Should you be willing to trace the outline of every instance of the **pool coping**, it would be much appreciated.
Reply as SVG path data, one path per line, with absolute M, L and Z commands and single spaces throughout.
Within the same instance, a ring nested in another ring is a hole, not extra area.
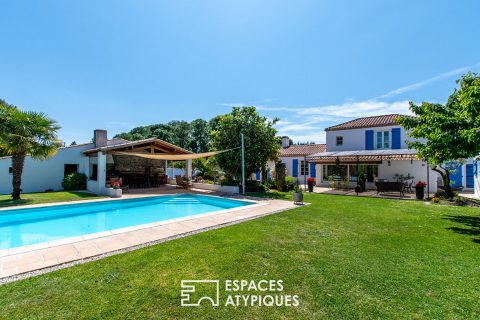
M 4 253 L 0 258 L 0 284 L 52 271 L 73 265 L 98 259 L 115 254 L 121 253 L 201 232 L 222 227 L 297 207 L 290 201 L 257 199 L 255 200 L 235 197 L 235 199 L 254 203 L 251 205 L 216 211 L 141 225 L 92 234 L 84 236 L 68 238 L 39 244 L 9 249 L 8 255 Z M 209 195 L 210 197 L 231 198 Z
M 214 214 L 219 214 L 231 212 L 245 207 L 244 206 L 240 207 L 214 211 L 205 213 L 165 220 L 149 223 L 127 227 L 92 233 L 80 236 L 69 237 L 40 243 L 4 249 L 0 249 L 0 257 L 8 256 L 52 247 L 93 239 L 105 237 L 111 235 L 119 234 L 152 227 L 165 225 L 178 222 L 191 220 L 196 217 L 207 217 Z M 163 195 L 148 195 L 139 197 L 117 198 L 95 199 L 103 201 L 94 201 L 94 199 L 88 201 L 74 202 L 68 202 L 67 205 L 81 204 L 86 203 L 111 201 L 128 200 L 138 199 L 152 197 L 159 197 L 176 195 L 178 194 L 165 194 Z M 250 202 L 253 203 L 247 206 L 252 208 L 266 204 L 260 202 L 248 199 L 238 199 L 238 201 Z M 20 208 L 23 209 L 32 209 L 46 207 L 63 206 L 63 203 L 54 203 L 48 206 L 43 206 L 31 205 L 36 207 Z M 226 199 L 223 197 L 212 195 L 200 195 L 202 196 Z M 177 195 L 185 195 L 184 193 Z

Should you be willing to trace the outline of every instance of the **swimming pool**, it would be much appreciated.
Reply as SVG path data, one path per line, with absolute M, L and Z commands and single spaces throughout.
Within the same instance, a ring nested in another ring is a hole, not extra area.
M 199 195 L 183 194 L 185 195 L 169 195 L 143 198 L 73 204 L 0 211 L 0 250 L 90 234 L 156 222 L 240 207 L 254 204 L 250 202 Z

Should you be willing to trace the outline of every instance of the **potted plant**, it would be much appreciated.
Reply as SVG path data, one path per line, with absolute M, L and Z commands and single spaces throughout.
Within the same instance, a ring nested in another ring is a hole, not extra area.
M 293 200 L 295 204 L 299 203 L 303 203 L 303 195 L 302 190 L 299 186 L 298 184 L 299 183 L 295 184 L 293 191 Z
M 122 191 L 121 186 L 119 181 L 115 181 L 113 184 L 112 188 L 109 188 L 109 196 L 114 198 L 118 198 L 122 196 Z
M 425 199 L 424 198 L 424 190 L 427 185 L 427 183 L 426 182 L 418 181 L 415 187 L 416 191 L 416 199 L 421 200 Z
M 314 189 L 315 183 L 316 183 L 315 178 L 311 177 L 307 179 L 308 188 L 309 192 L 313 192 L 313 187 Z

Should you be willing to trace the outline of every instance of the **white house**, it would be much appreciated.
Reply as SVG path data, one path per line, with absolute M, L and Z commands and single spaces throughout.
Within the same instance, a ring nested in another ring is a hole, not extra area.
M 408 149 L 406 142 L 409 138 L 404 128 L 398 124 L 397 119 L 399 115 L 395 114 L 386 115 L 361 118 L 326 128 L 326 150 L 305 157 L 308 161 L 317 164 L 317 184 L 321 186 L 328 186 L 328 177 L 338 173 L 339 166 L 342 170 L 341 175 L 347 177 L 352 187 L 356 185 L 358 174 L 364 172 L 367 176 L 367 188 L 374 188 L 374 179 L 385 179 L 393 182 L 396 175 L 413 176 L 415 181 L 426 181 L 430 192 L 436 192 L 441 180 L 439 174 L 431 169 L 427 163 L 417 159 L 415 150 Z M 458 165 L 451 176 L 453 186 L 473 190 L 475 166 L 473 159 L 468 159 L 466 163 Z
M 317 178 L 317 170 L 318 166 L 314 163 L 307 160 L 308 155 L 324 152 L 327 149 L 325 144 L 297 144 L 290 145 L 290 140 L 288 136 L 284 136 L 282 139 L 282 145 L 278 155 L 278 160 L 286 164 L 286 174 L 297 179 L 300 184 L 306 183 L 306 179 L 310 177 Z M 274 162 L 270 162 L 267 167 L 272 171 L 275 167 Z M 257 173 L 257 181 L 261 178 Z
M 37 161 L 28 156 L 26 157 L 22 179 L 22 189 L 24 193 L 35 192 L 43 192 L 49 190 L 62 190 L 61 184 L 64 176 L 72 172 L 84 173 L 88 177 L 87 188 L 91 192 L 99 194 L 106 194 L 106 188 L 114 178 L 122 178 L 124 184 L 137 188 L 157 186 L 167 182 L 166 169 L 167 165 L 166 160 L 147 159 L 125 155 L 125 153 L 141 153 L 178 155 L 191 153 L 191 152 L 159 139 L 154 138 L 135 141 L 129 141 L 121 139 L 108 140 L 106 130 L 94 130 L 94 142 L 85 144 L 71 146 L 58 149 L 56 155 L 44 161 Z M 0 194 L 10 194 L 12 190 L 12 172 L 11 157 L 1 157 L 0 162 Z M 187 175 L 191 176 L 191 160 L 187 160 Z

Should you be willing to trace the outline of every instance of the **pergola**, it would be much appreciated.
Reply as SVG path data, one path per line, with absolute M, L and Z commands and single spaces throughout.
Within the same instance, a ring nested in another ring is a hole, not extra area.
M 344 151 L 323 152 L 311 155 L 306 157 L 307 161 L 322 164 L 334 164 L 337 160 L 343 164 L 376 163 L 380 163 L 384 160 L 417 160 L 417 153 L 415 150 L 405 149 L 389 149 L 385 150 L 366 150 Z

